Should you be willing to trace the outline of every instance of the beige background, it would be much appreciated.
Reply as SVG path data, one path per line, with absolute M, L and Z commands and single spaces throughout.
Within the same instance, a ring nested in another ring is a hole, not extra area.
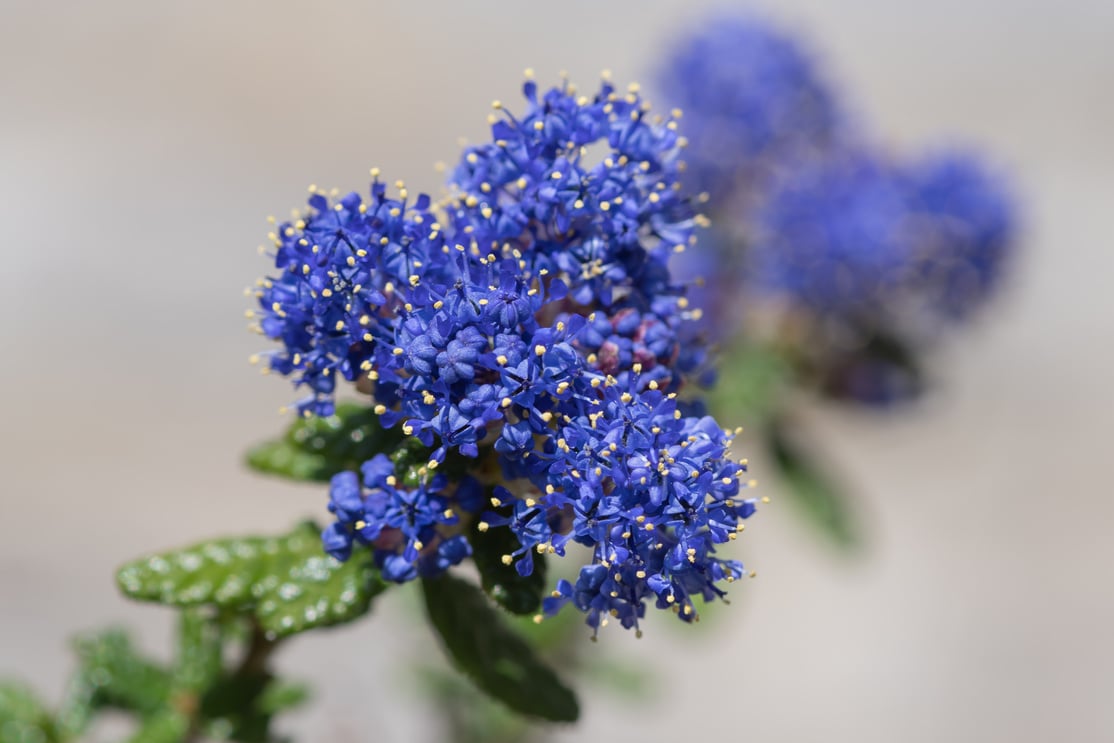
M 0 302 L 5 400 L 0 438 L 0 673 L 20 672 L 54 699 L 70 660 L 60 640 L 80 629 L 118 620 L 138 628 L 150 647 L 166 642 L 169 614 L 118 600 L 109 579 L 114 565 L 139 553 L 223 531 L 279 529 L 300 514 L 323 514 L 324 493 L 254 478 L 239 467 L 239 451 L 283 424 L 274 411 L 294 394 L 280 379 L 259 379 L 245 361 L 260 343 L 244 331 L 242 288 L 267 269 L 254 250 L 266 231 L 264 216 L 300 204 L 307 183 L 362 188 L 370 164 L 420 187 L 435 188 L 434 160 L 452 160 L 458 136 L 481 137 L 489 99 L 513 100 L 521 68 L 532 66 L 549 81 L 564 67 L 587 86 L 605 66 L 622 82 L 641 75 L 662 55 L 668 30 L 696 15 L 699 3 L 319 2 L 4 2 L 0 3 Z M 685 633 L 657 620 L 643 641 L 611 631 L 594 650 L 649 662 L 661 689 L 652 708 L 587 694 L 582 736 L 615 740 L 879 741 L 1106 741 L 1114 739 L 1114 666 L 1110 461 L 1114 414 L 1111 274 L 1114 270 L 1114 6 L 1108 0 L 897 3 L 792 0 L 771 5 L 814 38 L 879 137 L 897 147 L 961 136 L 994 151 L 1016 176 L 1027 210 L 1026 251 L 1000 304 L 938 358 L 938 395 L 900 418 L 821 409 L 811 419 L 847 478 L 857 486 L 872 540 L 859 559 L 839 559 L 776 500 L 748 528 L 741 553 L 760 574 L 715 621 Z M 292 644 L 283 666 L 321 683 L 319 703 L 290 721 L 303 740 L 413 741 L 429 738 L 429 720 L 413 701 L 408 665 L 427 635 L 408 624 L 398 601 L 385 600 L 373 621 Z

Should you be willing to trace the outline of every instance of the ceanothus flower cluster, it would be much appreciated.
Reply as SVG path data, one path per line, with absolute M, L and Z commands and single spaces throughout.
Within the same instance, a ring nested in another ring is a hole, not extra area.
M 537 554 L 564 555 L 571 542 L 590 548 L 591 559 L 574 586 L 560 583 L 544 608 L 552 613 L 571 600 L 597 628 L 613 617 L 625 627 L 636 627 L 649 600 L 691 621 L 694 597 L 713 598 L 744 572 L 739 562 L 718 557 L 717 546 L 734 539 L 756 504 L 746 496 L 746 465 L 727 456 L 732 437 L 688 395 L 708 367 L 693 329 L 701 314 L 670 276 L 666 260 L 694 243 L 700 217 L 677 184 L 683 140 L 674 119 L 654 116 L 635 85 L 620 92 L 606 78 L 596 92 L 580 94 L 566 81 L 542 93 L 528 75 L 525 110 L 515 115 L 496 101 L 490 142 L 466 149 L 450 178 L 450 195 L 436 206 L 424 195 L 411 201 L 401 182 L 392 196 L 375 170 L 369 196 L 311 194 L 308 213 L 276 228 L 275 272 L 259 289 L 259 328 L 280 347 L 269 354 L 269 367 L 308 391 L 297 407 L 302 415 L 331 415 L 338 383 L 349 382 L 368 395 L 383 426 L 396 427 L 429 457 L 412 478 L 383 454 L 332 480 L 330 509 L 337 518 L 322 537 L 329 553 L 345 560 L 356 544 L 372 548 L 385 577 L 399 582 L 438 573 L 470 556 L 463 525 L 511 530 L 520 546 L 502 560 L 528 576 Z M 470 460 L 469 476 L 452 480 L 443 473 L 449 458 Z M 492 477 L 488 462 L 497 462 L 502 475 Z
M 939 150 L 902 167 L 917 225 L 912 229 L 918 244 L 912 261 L 918 299 L 926 314 L 931 314 L 944 320 L 962 321 L 986 301 L 1000 282 L 1016 241 L 1017 225 L 1016 207 L 1006 184 L 974 153 L 961 150 Z
M 673 262 L 675 274 L 700 286 L 696 297 L 720 323 L 705 323 L 705 332 L 715 339 L 745 338 L 750 345 L 777 348 L 798 375 L 833 396 L 874 403 L 911 397 L 919 388 L 918 356 L 952 324 L 965 320 L 991 296 L 1012 252 L 1016 229 L 1010 193 L 978 157 L 963 151 L 943 151 L 918 159 L 896 158 L 874 146 L 847 114 L 804 47 L 771 24 L 750 16 L 713 16 L 678 44 L 658 76 L 671 101 L 683 107 L 686 127 L 695 144 L 686 151 L 685 188 L 690 192 L 712 190 L 707 206 L 715 230 Z
M 932 334 L 940 324 L 965 318 L 987 298 L 996 284 L 1014 238 L 1013 209 L 1004 187 L 976 157 L 956 152 L 943 152 L 903 166 L 859 150 L 803 168 L 772 190 L 765 205 L 753 213 L 752 239 L 747 255 L 748 283 L 756 293 L 774 294 L 815 315 L 848 325 L 869 326 L 883 322 L 912 341 Z

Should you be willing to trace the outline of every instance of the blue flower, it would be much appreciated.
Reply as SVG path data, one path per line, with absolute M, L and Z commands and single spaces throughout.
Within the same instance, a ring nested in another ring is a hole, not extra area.
M 769 23 L 753 16 L 724 15 L 711 17 L 678 43 L 659 71 L 659 83 L 668 101 L 683 109 L 685 128 L 691 144 L 686 153 L 686 188 L 709 193 L 715 209 L 750 202 L 784 163 L 811 157 L 839 143 L 849 136 L 846 118 L 826 80 L 820 74 L 810 54 L 797 41 Z
M 636 627 L 648 601 L 692 619 L 694 597 L 720 595 L 718 584 L 740 576 L 741 567 L 715 556 L 715 546 L 733 540 L 754 504 L 739 494 L 745 467 L 728 457 L 730 436 L 711 419 L 690 414 L 700 406 L 690 383 L 705 376 L 707 355 L 696 326 L 701 313 L 669 273 L 668 258 L 694 244 L 701 219 L 679 185 L 681 138 L 674 117 L 654 117 L 635 85 L 620 93 L 607 79 L 591 94 L 580 94 L 567 81 L 542 93 L 527 79 L 525 111 L 517 115 L 497 103 L 491 141 L 466 149 L 451 176 L 452 196 L 436 207 L 424 195 L 411 202 L 402 184 L 391 198 L 375 171 L 368 198 L 353 193 L 338 200 L 313 192 L 307 214 L 279 226 L 274 236 L 276 275 L 260 282 L 259 329 L 280 344 L 268 366 L 311 391 L 298 408 L 303 415 L 330 414 L 338 379 L 354 382 L 386 427 L 397 426 L 429 451 L 425 464 L 401 474 L 383 454 L 332 481 L 330 509 L 337 519 L 322 535 L 329 554 L 345 560 L 355 547 L 371 548 L 386 578 L 403 581 L 445 570 L 471 554 L 460 518 L 481 518 L 484 528 L 509 529 L 519 546 L 504 558 L 528 576 L 538 553 L 562 554 L 573 541 L 591 549 L 591 571 L 607 570 L 602 596 L 576 603 L 596 628 L 615 615 L 623 626 Z M 486 480 L 449 483 L 440 466 L 450 457 Z M 483 492 L 500 509 L 473 516 Z M 493 488 L 493 470 L 501 470 L 504 485 Z
M 904 168 L 911 192 L 912 208 L 917 220 L 912 238 L 917 244 L 913 276 L 919 301 L 927 312 L 946 319 L 962 320 L 985 301 L 997 286 L 1014 246 L 1017 231 L 1014 205 L 1005 183 L 973 154 L 961 151 L 940 151 L 924 157 Z
M 860 152 L 799 168 L 774 189 L 765 204 L 752 215 L 752 238 L 746 258 L 750 286 L 758 292 L 781 297 L 793 305 L 843 321 L 883 311 L 903 288 L 915 250 L 909 239 L 909 193 L 901 173 L 887 163 Z
M 459 509 L 477 506 L 474 491 L 478 484 L 467 478 L 452 489 L 443 475 L 435 476 L 414 488 L 401 487 L 394 472 L 394 466 L 386 455 L 380 454 L 362 466 L 362 480 L 355 472 L 342 472 L 332 478 L 329 509 L 338 519 L 323 531 L 323 542 L 328 553 L 341 560 L 349 558 L 354 543 L 373 547 L 377 561 L 388 578 L 402 582 L 423 574 L 435 574 L 451 564 L 457 564 L 471 553 L 468 547 L 445 529 L 459 523 Z

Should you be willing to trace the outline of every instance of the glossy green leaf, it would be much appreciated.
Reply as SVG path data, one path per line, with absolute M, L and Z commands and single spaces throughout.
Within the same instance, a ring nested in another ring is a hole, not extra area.
M 110 706 L 135 711 L 141 714 L 150 714 L 161 710 L 172 691 L 172 677 L 169 671 L 139 654 L 126 633 L 118 629 L 78 637 L 74 644 L 80 663 L 80 675 L 84 683 L 92 685 L 91 696 L 95 706 Z
M 58 739 L 51 714 L 30 689 L 16 682 L 0 682 L 0 743 L 52 743 Z
M 521 546 L 510 528 L 493 528 L 481 532 L 478 519 L 472 524 L 468 537 L 473 549 L 473 558 L 480 574 L 482 587 L 499 605 L 514 614 L 525 615 L 537 613 L 541 605 L 542 596 L 546 589 L 546 563 L 544 555 L 534 554 L 534 571 L 528 576 L 520 576 L 513 564 L 508 565 L 503 562 L 503 556 L 511 553 Z
M 447 574 L 435 579 L 422 581 L 428 617 L 440 636 L 445 650 L 458 668 L 472 679 L 478 688 L 518 713 L 557 722 L 573 722 L 578 718 L 579 710 L 575 694 L 563 684 L 553 671 L 537 657 L 530 645 L 504 623 L 503 619 L 478 587 Z
M 358 470 L 361 464 L 381 452 L 393 452 L 403 438 L 400 429 L 384 429 L 372 409 L 353 403 L 337 404 L 335 415 L 326 418 L 314 417 L 300 419 L 294 422 L 282 438 L 262 443 L 250 451 L 247 456 L 248 465 L 261 472 L 296 480 L 326 482 L 336 473 L 348 470 Z
M 368 612 L 372 598 L 385 588 L 367 552 L 358 553 L 344 564 L 322 552 L 319 529 L 313 523 L 303 523 L 290 533 L 279 537 L 250 537 L 213 540 L 131 562 L 119 570 L 116 579 L 123 593 L 135 599 L 185 607 L 208 604 L 253 616 L 269 637 L 276 638 L 311 629 L 350 621 Z
M 817 527 L 836 544 L 844 549 L 859 546 L 860 537 L 853 513 L 846 496 L 831 477 L 813 460 L 805 449 L 794 442 L 783 423 L 773 422 L 767 429 L 767 440 L 787 495 Z

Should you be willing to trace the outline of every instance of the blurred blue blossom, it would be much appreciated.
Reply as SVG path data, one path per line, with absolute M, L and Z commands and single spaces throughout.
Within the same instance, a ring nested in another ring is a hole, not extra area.
M 798 167 L 775 188 L 751 218 L 752 239 L 747 249 L 747 280 L 756 291 L 771 294 L 805 310 L 832 318 L 852 319 L 884 310 L 889 299 L 900 293 L 902 282 L 912 262 L 914 244 L 906 238 L 910 203 L 903 174 L 863 153 L 856 153 Z
M 911 193 L 912 209 L 919 219 L 912 233 L 917 246 L 913 261 L 915 273 L 914 279 L 923 305 L 943 318 L 962 320 L 981 305 L 999 284 L 1017 236 L 1017 214 L 1008 185 L 975 154 L 959 150 L 943 150 L 924 157 L 904 168 Z
M 658 73 L 658 82 L 668 101 L 683 110 L 690 146 L 686 153 L 685 187 L 695 192 L 708 192 L 714 206 L 748 202 L 786 162 L 802 160 L 822 153 L 848 136 L 847 118 L 809 51 L 783 30 L 757 17 L 726 15 L 711 17 L 678 44 Z
M 692 144 L 686 151 L 686 179 L 691 188 L 715 191 L 705 207 L 711 217 L 712 233 L 673 261 L 676 274 L 700 287 L 692 293 L 709 309 L 702 330 L 714 340 L 775 344 L 793 363 L 802 376 L 833 395 L 869 402 L 888 402 L 917 392 L 917 355 L 949 325 L 966 319 L 996 289 L 1016 238 L 1014 207 L 1006 185 L 973 153 L 947 150 L 907 162 L 871 146 L 849 119 L 805 51 L 775 27 L 757 18 L 713 16 L 696 32 L 679 42 L 660 78 L 671 103 L 681 105 Z

